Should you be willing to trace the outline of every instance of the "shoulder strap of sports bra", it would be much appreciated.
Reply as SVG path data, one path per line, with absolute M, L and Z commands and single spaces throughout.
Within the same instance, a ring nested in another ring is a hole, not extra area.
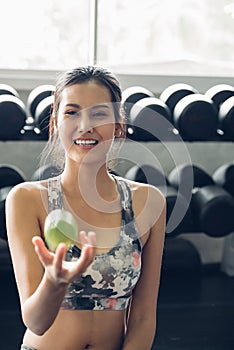
M 133 219 L 134 216 L 132 208 L 132 197 L 130 188 L 128 183 L 127 182 L 127 181 L 120 177 L 114 176 L 115 179 L 117 184 L 118 190 L 120 194 L 121 203 L 122 209 L 122 213 L 126 213 L 127 212 L 129 216 Z
M 48 179 L 48 204 L 49 212 L 56 209 L 63 209 L 63 202 L 62 191 L 61 187 L 60 176 L 59 176 L 52 178 Z
M 139 251 L 141 251 L 141 242 L 139 238 L 139 232 L 136 225 L 135 218 L 132 206 L 132 196 L 129 184 L 128 183 L 124 178 L 114 176 L 115 179 L 117 184 L 120 195 L 122 206 L 122 219 L 124 230 L 123 234 L 132 238 L 137 246 L 138 244 Z

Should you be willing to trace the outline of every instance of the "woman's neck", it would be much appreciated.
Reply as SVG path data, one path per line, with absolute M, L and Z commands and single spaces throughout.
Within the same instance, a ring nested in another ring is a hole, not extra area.
M 118 195 L 115 181 L 112 176 L 108 172 L 106 164 L 101 165 L 93 164 L 82 164 L 82 166 L 76 163 L 72 164 L 66 163 L 64 170 L 61 176 L 61 180 L 62 186 L 67 195 L 71 197 L 81 198 L 88 197 L 93 199 L 91 200 L 97 202 L 101 200 L 108 201 L 113 201 Z

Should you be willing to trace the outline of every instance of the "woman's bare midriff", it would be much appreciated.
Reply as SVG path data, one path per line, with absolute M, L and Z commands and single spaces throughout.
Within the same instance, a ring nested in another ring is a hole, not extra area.
M 119 350 L 121 349 L 124 336 L 125 326 L 125 310 L 117 311 L 108 310 L 104 311 L 68 310 L 60 310 L 60 311 L 52 327 L 42 336 L 37 336 L 29 330 L 26 331 L 23 341 L 25 345 L 30 346 L 38 350 L 48 350 L 52 349 L 61 350 L 82 350 L 86 349 L 93 350 Z

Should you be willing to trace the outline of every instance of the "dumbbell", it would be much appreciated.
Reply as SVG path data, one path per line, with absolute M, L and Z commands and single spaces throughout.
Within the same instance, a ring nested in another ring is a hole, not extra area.
M 127 137 L 131 138 L 135 138 L 131 135 L 133 134 L 133 130 L 131 125 L 128 125 L 130 111 L 134 104 L 138 101 L 144 98 L 149 97 L 154 97 L 154 96 L 153 92 L 152 92 L 146 88 L 141 86 L 133 86 L 126 88 L 122 93 L 122 103 L 124 111 L 126 116 L 127 128 Z
M 48 139 L 49 123 L 51 112 L 52 106 L 54 99 L 53 92 L 54 94 L 55 89 L 54 85 L 45 84 L 38 86 L 31 91 L 28 97 L 27 102 L 28 109 L 33 120 L 33 122 L 29 123 L 36 133 L 41 135 L 42 139 Z
M 221 237 L 226 235 L 233 231 L 234 227 L 233 212 L 234 214 L 234 198 L 223 188 L 215 184 L 211 176 L 203 169 L 193 164 L 181 164 L 180 166 L 173 169 L 168 177 L 169 184 L 179 190 L 182 186 L 186 187 L 186 181 L 192 181 L 187 175 L 192 173 L 194 186 L 192 190 L 191 209 L 194 219 L 194 232 L 203 232 L 212 237 Z
M 0 126 L 1 124 L 0 131 L 0 139 L 5 140 L 13 140 L 21 138 L 21 131 L 24 127 L 27 115 L 26 114 L 26 108 L 24 104 L 20 98 L 18 92 L 14 88 L 9 85 L 5 84 L 0 84 L 0 115 L 1 121 Z
M 217 113 L 218 113 L 216 106 L 212 100 L 206 96 L 198 93 L 194 93 L 186 96 L 181 99 L 176 105 L 174 109 L 173 117 L 174 125 L 178 129 L 181 136 L 184 140 L 191 141 L 198 141 L 213 140 L 217 138 L 218 117 Z
M 15 166 L 11 165 L 3 165 L 1 166 L 0 167 L 0 238 L 7 240 L 6 226 L 5 215 L 5 204 L 6 198 L 11 189 L 16 185 L 25 181 L 26 179 L 25 175 L 23 173 L 20 169 Z
M 233 96 L 234 96 L 234 87 L 230 85 L 226 84 L 218 84 L 209 88 L 205 93 L 206 96 L 213 100 L 213 101 L 216 105 L 218 109 L 224 101 Z
M 218 115 L 219 129 L 219 133 L 221 130 L 221 135 L 224 134 L 224 139 L 234 141 L 234 95 L 223 102 L 219 109 Z
M 194 164 L 186 164 L 182 163 L 174 168 L 169 174 L 168 179 L 170 185 L 178 190 L 187 198 L 191 198 L 191 193 L 194 188 L 198 188 L 206 186 L 213 185 L 214 182 L 211 176 L 203 169 L 199 166 Z
M 195 290 L 199 289 L 200 291 L 199 285 L 201 274 L 202 261 L 198 250 L 192 242 L 183 237 L 176 237 L 173 239 L 167 239 L 167 235 L 166 237 L 164 247 L 163 257 L 162 264 L 162 274 L 161 278 L 162 282 L 162 288 L 164 288 L 164 282 L 168 290 L 168 284 L 172 286 L 173 290 L 173 294 L 176 294 L 175 298 L 177 303 L 179 293 L 175 293 L 178 287 L 181 288 L 179 281 L 180 277 L 184 286 L 185 277 L 187 282 L 189 279 L 189 284 L 194 286 Z
M 61 169 L 54 165 L 46 165 L 39 167 L 33 174 L 30 181 L 36 181 L 45 180 L 49 178 L 54 177 L 60 174 L 61 173 Z
M 133 86 L 126 88 L 122 93 L 122 102 L 125 113 L 128 118 L 131 109 L 134 104 L 138 101 L 143 98 L 150 97 L 154 97 L 154 96 L 153 92 L 152 92 L 146 88 L 141 86 Z
M 136 102 L 131 108 L 128 120 L 128 125 L 133 129 L 132 139 L 141 141 L 172 140 L 176 137 L 173 133 L 174 126 L 171 123 L 171 113 L 169 107 L 162 101 L 158 98 L 154 97 L 146 97 Z
M 214 86 L 213 86 L 206 91 L 205 95 L 212 99 L 216 105 L 218 110 L 218 131 L 217 129 L 218 134 L 222 136 L 222 139 L 230 140 L 234 140 L 234 87 L 230 85 L 226 84 L 219 84 Z
M 192 86 L 188 84 L 182 83 L 177 83 L 169 86 L 161 92 L 160 98 L 170 109 L 172 114 L 173 114 L 176 104 L 184 97 L 193 94 L 198 93 L 198 91 Z
M 169 186 L 168 179 L 162 171 L 153 166 L 146 164 L 140 165 L 142 166 L 135 165 L 129 169 L 124 176 L 127 179 L 134 181 L 143 183 L 147 183 L 156 187 L 163 193 L 166 199 L 166 204 L 167 208 L 166 213 L 167 231 L 167 237 L 173 237 L 183 232 L 191 232 L 193 224 L 191 212 L 187 200 L 179 193 L 173 187 Z
M 214 181 L 217 185 L 222 187 L 229 193 L 234 197 L 234 164 L 224 164 L 216 169 L 212 176 L 212 177 Z
M 19 98 L 19 94 L 15 88 L 7 84 L 0 84 L 0 95 L 11 95 Z
M 140 165 L 142 166 L 135 165 L 129 168 L 125 174 L 124 176 L 126 179 L 142 183 L 149 184 L 150 184 L 157 187 L 159 186 L 163 187 L 167 187 L 168 186 L 168 182 L 167 178 L 163 172 L 157 168 L 152 166 L 153 165 L 145 164 Z
M 200 94 L 192 85 L 180 83 L 178 84 L 174 84 L 165 89 L 160 95 L 160 99 L 168 105 L 172 113 L 172 117 L 175 128 L 178 130 L 182 138 L 187 141 L 204 140 L 212 140 L 218 136 L 216 132 L 218 123 L 217 109 L 215 103 L 207 96 Z

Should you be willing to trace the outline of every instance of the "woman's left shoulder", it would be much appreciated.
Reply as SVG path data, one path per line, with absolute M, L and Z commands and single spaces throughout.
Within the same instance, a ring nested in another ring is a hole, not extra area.
M 161 191 L 156 187 L 152 185 L 136 182 L 131 180 L 125 179 L 129 186 L 131 190 L 132 200 L 132 205 L 135 216 L 138 222 L 143 223 L 147 226 L 141 229 L 146 232 L 146 228 L 152 227 L 159 218 L 165 216 L 166 208 L 166 201 L 165 197 Z
M 156 236 L 160 236 L 158 232 L 162 232 L 162 237 L 165 231 L 166 213 L 166 201 L 165 197 L 161 191 L 156 187 L 152 185 L 148 184 L 141 183 L 126 179 L 125 181 L 127 182 L 131 190 L 132 198 L 132 205 L 135 218 L 140 235 L 144 246 L 150 236 L 151 231 L 157 232 Z

